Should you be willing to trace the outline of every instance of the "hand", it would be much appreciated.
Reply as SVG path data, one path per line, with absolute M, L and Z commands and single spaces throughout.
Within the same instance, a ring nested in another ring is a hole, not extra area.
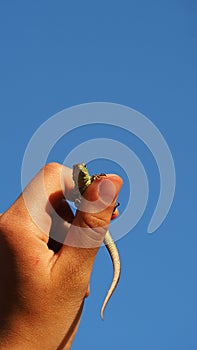
M 70 349 L 73 340 L 78 327 L 83 307 L 84 299 L 89 293 L 89 281 L 94 260 L 99 247 L 103 240 L 111 219 L 117 196 L 123 181 L 116 175 L 108 175 L 99 181 L 94 181 L 86 190 L 84 196 L 87 200 L 83 206 L 83 211 L 78 210 L 75 218 L 65 198 L 71 200 L 74 184 L 72 178 L 72 170 L 57 163 L 52 163 L 47 165 L 39 172 L 16 201 L 0 218 L 0 349 L 27 350 L 55 350 Z M 110 199 L 111 204 L 99 212 L 90 213 L 89 211 L 103 206 L 106 198 Z M 118 215 L 117 210 L 114 217 Z

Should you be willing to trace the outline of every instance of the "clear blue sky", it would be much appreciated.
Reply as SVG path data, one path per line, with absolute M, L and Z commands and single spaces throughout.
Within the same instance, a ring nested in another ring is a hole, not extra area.
M 21 191 L 20 178 L 23 155 L 29 139 L 39 126 L 53 114 L 67 107 L 85 102 L 106 101 L 124 104 L 137 110 L 145 115 L 160 129 L 171 149 L 176 167 L 177 183 L 175 198 L 170 212 L 162 226 L 152 235 L 147 234 L 147 227 L 155 205 L 159 189 L 159 176 L 155 163 L 146 147 L 134 138 L 125 134 L 124 143 L 131 146 L 140 158 L 148 174 L 150 185 L 150 195 L 147 208 L 142 219 L 130 233 L 118 242 L 122 260 L 122 274 L 120 284 L 107 309 L 104 323 L 99 318 L 100 307 L 111 277 L 111 264 L 103 247 L 99 253 L 93 273 L 91 285 L 91 295 L 86 303 L 80 328 L 72 349 L 96 349 L 175 350 L 197 350 L 197 256 L 196 252 L 197 240 L 195 208 L 196 210 L 196 143 L 197 41 L 197 1 L 191 0 L 77 1 L 51 1 L 1 0 L 0 7 L 0 107 L 1 129 L 0 145 L 1 155 L 0 210 L 5 211 Z M 61 161 L 65 158 L 66 138 L 50 154 L 49 160 Z M 77 133 L 75 143 L 84 139 L 84 134 Z M 122 200 L 124 209 L 124 195 L 127 191 L 123 189 Z M 117 131 L 116 138 L 123 137 Z M 125 189 L 128 184 L 125 176 Z

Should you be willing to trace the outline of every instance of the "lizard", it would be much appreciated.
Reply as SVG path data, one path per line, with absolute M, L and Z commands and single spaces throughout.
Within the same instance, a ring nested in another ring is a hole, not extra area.
M 107 174 L 102 173 L 98 174 L 90 175 L 85 163 L 81 163 L 73 165 L 73 178 L 75 186 L 73 192 L 72 191 L 74 202 L 77 208 L 81 202 L 83 194 L 92 182 L 96 179 L 100 179 Z M 104 300 L 100 314 L 103 321 L 104 319 L 104 311 L 119 281 L 120 275 L 120 268 L 121 270 L 119 253 L 115 243 L 108 229 L 105 235 L 104 243 L 110 255 L 112 261 L 113 267 L 113 279 L 110 287 Z M 113 213 L 114 213 L 119 204 L 118 202 L 114 208 Z

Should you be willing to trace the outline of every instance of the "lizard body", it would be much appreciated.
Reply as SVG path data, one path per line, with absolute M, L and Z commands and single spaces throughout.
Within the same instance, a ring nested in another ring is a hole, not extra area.
M 80 163 L 73 166 L 73 178 L 75 185 L 73 192 L 74 201 L 76 206 L 80 204 L 82 197 L 81 197 L 87 188 L 94 180 L 107 175 L 103 174 L 95 175 L 90 176 L 90 175 L 86 166 L 85 163 Z M 118 251 L 114 241 L 110 234 L 109 230 L 105 233 L 104 243 L 110 255 L 112 261 L 113 267 L 113 279 L 102 306 L 101 311 L 101 318 L 104 319 L 104 312 L 105 308 L 115 289 L 118 283 L 120 276 L 120 260 Z M 115 212 L 115 208 L 120 204 L 117 204 L 114 209 Z

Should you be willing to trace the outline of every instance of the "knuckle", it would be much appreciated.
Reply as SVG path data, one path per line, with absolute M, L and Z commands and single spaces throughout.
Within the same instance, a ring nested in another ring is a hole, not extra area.
M 94 232 L 94 231 L 98 233 L 103 234 L 104 233 L 106 229 L 107 223 L 106 217 L 104 215 L 100 216 L 94 214 L 90 215 L 91 214 L 85 214 L 83 217 L 84 226 L 90 229 Z
M 54 162 L 49 162 L 51 163 L 47 163 L 43 168 L 44 172 L 51 173 L 58 172 L 62 169 L 62 165 L 60 163 Z

